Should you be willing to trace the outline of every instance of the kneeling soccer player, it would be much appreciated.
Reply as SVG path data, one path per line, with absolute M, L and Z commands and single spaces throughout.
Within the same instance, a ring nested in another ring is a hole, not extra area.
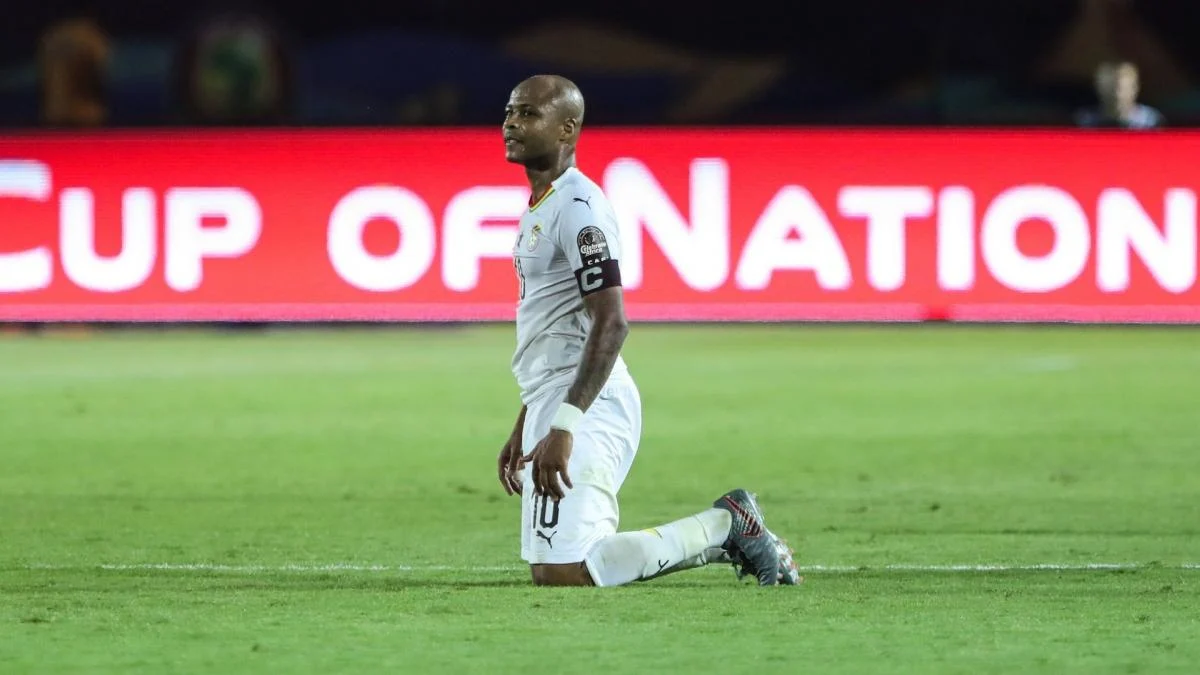
M 522 558 L 530 563 L 534 582 L 540 585 L 615 586 L 716 562 L 728 562 L 763 585 L 795 584 L 801 581 L 787 545 L 767 529 L 754 496 L 741 488 L 721 496 L 709 509 L 653 529 L 618 533 L 618 493 L 637 453 L 641 432 L 641 403 L 636 385 L 619 353 L 628 331 L 623 302 L 619 261 L 621 252 L 616 215 L 600 187 L 575 167 L 575 153 L 584 114 L 583 96 L 573 83 L 558 76 L 537 76 L 520 83 L 512 92 L 506 108 L 503 131 L 507 160 L 524 166 L 532 191 L 527 211 L 522 215 L 513 255 L 519 283 L 516 350 L 511 364 L 523 402 L 513 433 L 498 457 L 498 476 L 507 493 L 522 495 Z

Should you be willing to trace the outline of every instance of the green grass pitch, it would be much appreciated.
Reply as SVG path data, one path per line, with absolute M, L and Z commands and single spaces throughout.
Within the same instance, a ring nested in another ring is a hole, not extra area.
M 650 527 L 699 510 L 730 487 L 756 489 L 771 527 L 793 542 L 808 580 L 800 587 L 762 589 L 735 581 L 730 567 L 709 568 L 615 589 L 534 589 L 518 559 L 518 502 L 502 494 L 494 461 L 519 405 L 508 365 L 514 341 L 511 326 L 457 329 L 182 331 L 0 337 L 0 669 L 1 673 L 648 673 L 1191 673 L 1200 661 L 1200 334 L 1193 330 L 1014 327 L 634 327 L 625 354 L 642 390 L 646 426 L 640 454 L 622 494 L 622 529 Z

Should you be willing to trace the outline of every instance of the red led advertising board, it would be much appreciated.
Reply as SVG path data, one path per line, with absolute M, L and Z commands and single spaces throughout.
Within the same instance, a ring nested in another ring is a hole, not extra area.
M 636 321 L 911 321 L 931 319 L 983 321 L 1199 322 L 1196 191 L 1200 181 L 1200 134 L 1169 132 L 682 130 L 596 129 L 584 131 L 578 166 L 604 188 L 620 219 L 628 313 Z M 0 136 L 0 321 L 421 321 L 512 320 L 518 286 L 511 259 L 516 223 L 530 196 L 521 168 L 507 163 L 497 130 L 382 131 L 344 130 L 124 132 Z

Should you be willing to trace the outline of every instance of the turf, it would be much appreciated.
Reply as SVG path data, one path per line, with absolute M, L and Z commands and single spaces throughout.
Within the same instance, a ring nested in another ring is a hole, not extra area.
M 519 406 L 507 363 L 514 343 L 510 327 L 423 330 L 141 331 L 0 338 L 0 673 L 360 673 L 364 672 L 545 673 L 605 672 L 1183 673 L 1200 664 L 1200 408 L 1200 336 L 1193 330 L 978 327 L 635 327 L 625 354 L 641 386 L 646 424 L 640 456 L 622 494 L 623 528 L 645 528 L 696 511 L 731 486 L 757 490 L 771 526 L 795 543 L 808 580 L 802 587 L 762 589 L 736 582 L 729 568 L 710 568 L 617 589 L 533 589 L 518 561 L 517 502 L 503 495 L 494 472 L 495 456 Z

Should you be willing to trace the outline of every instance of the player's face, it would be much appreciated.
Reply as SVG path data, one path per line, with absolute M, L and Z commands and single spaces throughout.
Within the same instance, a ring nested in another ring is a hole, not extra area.
M 562 127 L 557 113 L 545 98 L 520 86 L 514 89 L 506 106 L 503 130 L 507 160 L 514 163 L 527 164 L 548 157 L 553 154 L 562 132 Z

